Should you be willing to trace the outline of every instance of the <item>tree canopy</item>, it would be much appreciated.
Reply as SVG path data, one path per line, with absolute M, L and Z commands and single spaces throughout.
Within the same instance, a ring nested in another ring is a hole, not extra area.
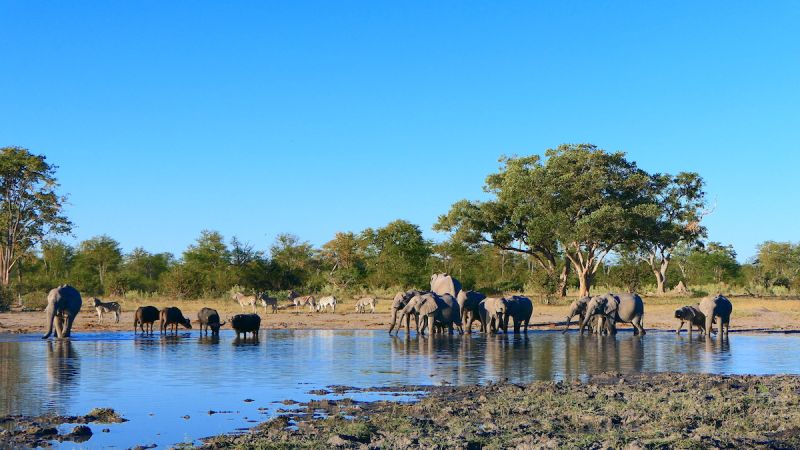
M 22 256 L 42 242 L 45 237 L 52 234 L 64 234 L 71 231 L 73 225 L 64 214 L 63 209 L 66 198 L 56 192 L 59 186 L 55 177 L 56 167 L 47 163 L 45 156 L 32 154 L 26 149 L 18 147 L 5 147 L 0 150 L 0 235 L 0 285 L 9 286 L 11 272 Z

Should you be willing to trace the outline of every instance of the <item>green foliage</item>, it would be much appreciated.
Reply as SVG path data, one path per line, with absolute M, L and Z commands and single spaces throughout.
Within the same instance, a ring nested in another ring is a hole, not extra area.
M 622 153 L 609 153 L 590 144 L 564 145 L 546 151 L 544 160 L 538 155 L 502 159 L 501 171 L 487 177 L 484 189 L 494 196 L 492 200 L 482 202 L 458 201 L 447 215 L 440 217 L 435 230 L 452 232 L 457 239 L 470 243 L 484 242 L 508 250 L 530 255 L 552 277 L 559 273 L 559 259 L 564 256 L 579 278 L 582 293 L 589 290 L 593 277 L 606 255 L 620 244 L 633 241 L 648 218 L 655 215 L 658 208 L 651 194 L 651 176 L 639 168 Z
M 75 255 L 75 271 L 81 275 L 80 280 L 76 287 L 91 294 L 106 294 L 107 277 L 110 272 L 117 271 L 122 261 L 122 252 L 117 241 L 106 235 L 101 235 L 81 242 Z
M 366 251 L 372 261 L 370 275 L 372 285 L 385 287 L 394 285 L 405 286 L 424 286 L 430 277 L 430 271 L 426 264 L 428 258 L 432 253 L 432 244 L 424 239 L 418 226 L 403 220 L 396 220 L 377 230 L 366 229 L 362 234 L 362 238 L 369 243 Z
M 63 208 L 66 198 L 57 194 L 58 185 L 55 175 L 56 166 L 49 165 L 44 156 L 31 154 L 27 149 L 16 147 L 0 148 L 0 233 L 3 237 L 0 241 L 0 284 L 7 287 L 11 279 L 11 272 L 20 259 L 35 248 L 47 235 L 68 233 L 73 225 L 63 214 Z
M 0 286 L 0 312 L 3 312 L 9 310 L 13 302 L 14 296 L 12 290 L 9 288 Z
M 0 173 L 4 190 L 0 193 L 0 233 L 20 217 L 30 225 L 0 245 L 17 242 L 12 252 L 2 252 L 0 272 L 22 297 L 25 307 L 36 308 L 43 293 L 60 284 L 71 283 L 86 295 L 111 295 L 141 298 L 158 294 L 184 298 L 225 295 L 233 285 L 245 292 L 268 292 L 285 299 L 290 291 L 351 296 L 373 293 L 391 297 L 396 290 L 427 287 L 431 272 L 449 272 L 461 280 L 464 287 L 494 294 L 524 291 L 538 295 L 547 302 L 566 293 L 568 287 L 578 285 L 585 291 L 594 283 L 607 288 L 648 291 L 654 278 L 667 290 L 681 280 L 692 289 L 704 290 L 737 285 L 756 293 L 781 293 L 800 290 L 800 244 L 765 241 L 753 263 L 740 266 L 732 247 L 713 242 L 702 244 L 707 232 L 700 222 L 704 213 L 704 181 L 697 173 L 648 174 L 622 153 L 607 152 L 588 143 L 548 149 L 544 155 L 502 158 L 499 170 L 486 178 L 484 188 L 490 197 L 484 201 L 459 200 L 437 222 L 433 229 L 451 233 L 447 240 L 435 244 L 426 240 L 418 226 L 403 220 L 357 232 L 340 232 L 318 249 L 293 234 L 280 234 L 265 252 L 234 237 L 228 243 L 218 231 L 204 230 L 178 259 L 168 253 L 151 253 L 139 247 L 124 255 L 118 242 L 106 235 L 93 237 L 74 246 L 45 236 L 69 231 L 72 225 L 62 214 L 63 197 L 56 195 L 55 167 L 46 164 L 45 158 L 16 147 L 0 148 Z
M 757 257 L 752 267 L 752 277 L 757 283 L 765 288 L 771 289 L 777 287 L 783 287 L 789 289 L 800 289 L 800 244 L 794 244 L 790 242 L 780 242 L 768 241 L 759 245 Z

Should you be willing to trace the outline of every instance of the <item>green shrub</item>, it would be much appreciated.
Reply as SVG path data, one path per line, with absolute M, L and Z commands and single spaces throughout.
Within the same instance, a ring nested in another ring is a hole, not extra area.
M 9 310 L 12 304 L 14 296 L 12 291 L 7 288 L 0 288 L 0 312 Z
M 46 308 L 47 304 L 47 297 L 48 293 L 43 291 L 36 291 L 34 292 L 30 292 L 22 295 L 22 307 L 23 311 L 42 311 Z

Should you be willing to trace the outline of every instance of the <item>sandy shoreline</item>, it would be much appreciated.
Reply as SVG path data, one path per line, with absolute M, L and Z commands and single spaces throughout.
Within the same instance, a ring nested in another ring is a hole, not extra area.
M 388 311 L 390 300 L 382 300 L 379 304 L 379 311 L 373 314 L 359 314 L 352 311 L 352 305 L 342 304 L 335 313 L 313 313 L 306 311 L 295 313 L 292 309 L 284 307 L 277 314 L 258 312 L 262 319 L 262 329 L 388 329 L 392 317 Z M 731 332 L 779 332 L 800 330 L 800 300 L 735 298 L 734 311 L 731 321 Z M 85 305 L 74 324 L 73 332 L 112 331 L 133 331 L 134 310 L 139 304 L 123 303 L 123 311 L 119 324 L 107 317 L 100 321 L 92 308 Z M 675 309 L 681 305 L 695 303 L 697 299 L 646 299 L 645 327 L 651 330 L 673 330 L 679 325 L 673 314 Z M 45 333 L 46 317 L 43 311 L 12 311 L 0 313 L 0 333 Z M 219 310 L 223 320 L 242 311 L 237 305 L 212 301 L 204 302 L 197 301 L 171 302 L 153 302 L 158 307 L 176 303 L 195 324 L 194 331 L 198 328 L 196 324 L 197 312 L 205 305 Z M 534 329 L 556 329 L 563 323 L 567 310 L 567 306 L 547 305 L 535 305 L 531 321 Z

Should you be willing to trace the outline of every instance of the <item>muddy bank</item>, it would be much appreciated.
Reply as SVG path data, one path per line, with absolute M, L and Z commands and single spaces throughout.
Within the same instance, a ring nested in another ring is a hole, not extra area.
M 23 448 L 48 447 L 52 441 L 82 443 L 88 441 L 95 432 L 108 432 L 107 428 L 93 430 L 88 424 L 102 424 L 121 423 L 127 421 L 110 408 L 97 408 L 82 416 L 43 416 L 35 417 L 16 415 L 0 416 L 0 448 Z M 59 430 L 60 426 L 67 424 L 76 425 L 66 430 Z
M 629 376 L 606 374 L 593 377 L 586 383 L 540 382 L 524 385 L 503 383 L 484 386 L 442 387 L 408 386 L 407 391 L 424 391 L 428 394 L 418 402 L 410 404 L 387 401 L 361 403 L 350 400 L 322 400 L 301 404 L 245 434 L 212 437 L 204 440 L 203 448 L 357 448 L 361 449 L 412 448 L 426 449 L 435 448 L 591 448 L 758 448 L 773 449 L 800 448 L 800 376 L 724 376 L 666 373 Z M 334 387 L 333 392 L 353 392 L 356 388 Z

